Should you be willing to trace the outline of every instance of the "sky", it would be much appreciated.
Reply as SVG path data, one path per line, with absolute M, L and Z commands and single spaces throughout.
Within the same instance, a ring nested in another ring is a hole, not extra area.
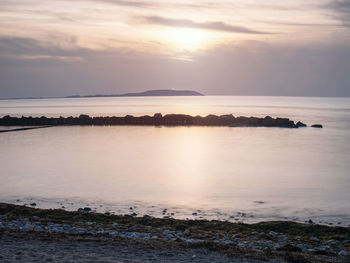
M 211 95 L 317 96 L 350 96 L 350 0 L 196 0 L 45 0 L 0 0 L 0 98 L 43 97 L 76 95 L 115 94 L 156 89 L 188 89 Z

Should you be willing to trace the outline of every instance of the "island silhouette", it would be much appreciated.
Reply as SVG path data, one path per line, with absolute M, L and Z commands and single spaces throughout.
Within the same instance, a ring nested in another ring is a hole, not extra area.
M 103 94 L 89 95 L 77 95 L 67 96 L 66 98 L 81 98 L 88 97 L 133 97 L 154 96 L 204 96 L 204 95 L 196 91 L 188 90 L 181 90 L 163 89 L 160 89 L 156 90 L 149 90 L 142 92 L 131 93 L 119 94 L 115 94 L 107 95 Z

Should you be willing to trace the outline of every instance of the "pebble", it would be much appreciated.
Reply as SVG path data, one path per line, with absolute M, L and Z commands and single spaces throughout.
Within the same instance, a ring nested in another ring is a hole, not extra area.
M 187 229 L 182 233 L 186 235 L 190 234 L 190 230 L 188 229 Z
M 171 235 L 172 233 L 172 231 L 166 229 L 166 231 L 165 229 L 162 233 L 167 236 L 167 235 Z
M 242 241 L 244 242 L 240 242 L 236 245 L 239 247 L 246 247 L 248 242 L 246 241 Z
M 35 228 L 33 230 L 37 232 L 41 232 L 45 230 L 44 229 L 42 226 L 37 225 L 33 227 Z
M 301 243 L 294 245 L 292 240 L 300 239 L 302 237 L 298 236 L 288 241 L 288 236 L 272 231 L 268 234 L 278 239 L 278 243 L 274 240 L 258 240 L 252 241 L 251 237 L 242 238 L 236 235 L 229 236 L 217 234 L 215 235 L 211 235 L 200 233 L 194 238 L 187 238 L 191 233 L 190 229 L 186 229 L 185 231 L 174 231 L 162 228 L 153 228 L 150 226 L 144 226 L 145 231 L 157 231 L 162 234 L 163 240 L 171 240 L 175 241 L 179 239 L 186 243 L 201 243 L 214 237 L 214 243 L 219 244 L 234 246 L 256 250 L 278 249 L 290 244 L 299 248 L 304 252 L 312 253 L 325 251 L 326 252 L 341 256 L 347 256 L 349 253 L 341 248 L 342 242 L 335 240 L 328 240 L 316 246 Z M 115 222 L 110 225 L 114 229 L 104 229 L 102 224 L 98 224 L 94 222 L 76 222 L 75 225 L 63 224 L 58 224 L 51 222 L 43 224 L 39 221 L 35 222 L 31 222 L 28 218 L 24 218 L 10 221 L 0 221 L 0 229 L 7 229 L 15 231 L 22 231 L 27 232 L 31 231 L 40 232 L 46 231 L 52 233 L 62 233 L 75 235 L 80 234 L 90 234 L 94 235 L 99 234 L 106 234 L 112 237 L 118 237 L 138 239 L 158 239 L 159 237 L 151 233 L 137 232 L 131 232 L 132 227 L 129 227 L 129 231 L 125 232 L 117 231 L 115 229 L 119 228 L 119 224 Z M 315 237 L 310 237 L 309 240 L 313 242 L 321 242 L 319 238 Z M 3 215 L 0 219 L 7 219 Z M 40 219 L 37 217 L 33 217 L 33 219 Z M 255 234 L 260 234 L 256 232 Z
M 229 240 L 224 240 L 226 241 L 221 242 L 226 245 L 230 245 L 235 244 L 233 241 Z
M 279 235 L 275 232 L 274 231 L 270 231 L 269 234 L 272 236 L 276 236 Z
M 302 250 L 303 251 L 305 251 L 310 248 L 305 244 L 297 244 L 296 246 Z
M 319 241 L 321 240 L 316 237 L 310 237 L 310 241 L 321 242 Z
M 287 240 L 287 236 L 283 235 L 279 235 L 276 237 L 280 240 Z
M 325 243 L 330 245 L 339 246 L 340 244 L 340 242 L 336 240 L 329 240 Z
M 198 243 L 203 243 L 204 241 L 205 240 L 195 239 L 186 239 L 182 241 L 185 241 L 183 242 L 195 244 Z
M 282 242 L 279 242 L 279 246 L 282 247 L 288 244 L 288 243 L 284 241 L 280 241 Z
M 135 238 L 146 239 L 150 239 L 152 237 L 151 234 L 147 233 L 131 232 L 126 232 L 119 235 L 122 237 L 126 237 L 133 238 L 137 239 Z

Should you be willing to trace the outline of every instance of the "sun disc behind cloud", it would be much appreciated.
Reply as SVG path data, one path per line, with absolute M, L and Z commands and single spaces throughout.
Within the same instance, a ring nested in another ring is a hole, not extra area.
M 177 50 L 194 51 L 195 51 L 205 47 L 206 41 L 204 41 L 208 38 L 204 32 L 200 30 L 189 29 L 185 28 L 175 28 L 173 29 L 169 29 L 165 35 L 162 37 L 168 42 Z

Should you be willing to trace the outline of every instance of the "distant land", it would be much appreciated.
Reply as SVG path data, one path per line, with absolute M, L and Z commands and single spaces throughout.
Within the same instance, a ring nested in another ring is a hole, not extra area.
M 132 97 L 153 96 L 204 96 L 204 95 L 198 92 L 190 90 L 177 90 L 163 89 L 161 90 L 150 90 L 142 92 L 134 93 L 117 94 L 111 95 L 105 95 L 101 94 L 93 95 L 83 95 L 85 96 L 78 95 L 68 96 L 65 98 L 76 98 L 97 97 Z
M 106 94 L 86 95 L 74 95 L 62 97 L 36 97 L 14 98 L 0 98 L 0 100 L 7 100 L 26 99 L 41 99 L 62 98 L 82 98 L 103 97 L 135 97 L 156 96 L 206 96 L 198 92 L 190 90 L 176 90 L 166 89 L 162 89 L 160 90 L 149 90 L 142 92 L 132 93 L 118 94 L 104 95 Z

